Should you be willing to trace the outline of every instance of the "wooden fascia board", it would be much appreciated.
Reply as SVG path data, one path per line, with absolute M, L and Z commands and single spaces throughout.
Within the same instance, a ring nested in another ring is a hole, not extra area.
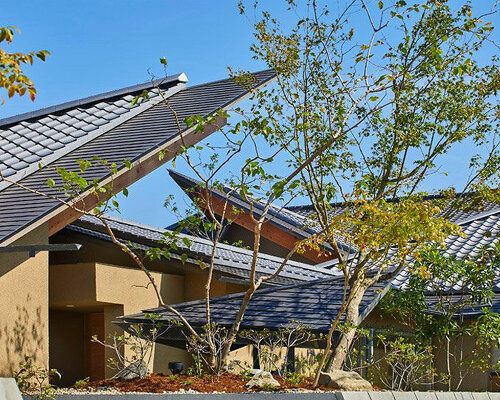
M 32 230 L 48 222 L 52 228 L 49 228 L 49 236 L 82 216 L 72 210 L 66 205 L 61 205 L 34 221 L 24 228 L 0 242 L 3 245 L 9 245 L 25 235 Z M 133 173 L 129 173 L 122 169 L 115 175 L 102 181 L 102 185 L 108 184 L 112 180 L 117 181 L 122 174 L 127 174 L 130 184 L 135 182 L 139 178 L 152 171 L 148 168 L 143 167 L 142 173 L 140 168 L 135 169 L 136 165 L 156 155 L 159 162 L 159 153 L 162 151 L 169 151 L 162 161 L 155 165 L 158 167 L 170 160 L 180 147 L 181 141 L 181 136 L 177 136 L 150 152 L 136 161 L 128 171 L 134 170 L 137 178 L 133 180 Z M 182 132 L 186 144 L 189 143 L 191 132 L 195 138 L 192 144 L 197 143 L 210 134 L 208 131 L 210 127 L 206 127 L 204 131 L 194 134 L 194 127 Z M 228 110 L 236 104 L 251 96 L 255 92 L 274 81 L 275 77 L 263 83 L 252 90 L 223 107 L 222 110 Z M 225 125 L 226 119 L 217 116 L 215 125 L 219 127 Z M 81 194 L 75 202 L 81 201 L 90 195 L 90 190 Z M 57 217 L 63 212 L 67 213 L 67 217 Z M 122 185 L 127 181 L 124 177 Z M 172 155 L 169 159 L 170 153 Z
M 130 168 L 123 167 L 114 175 L 102 180 L 100 186 L 111 184 L 115 193 L 130 185 L 172 159 L 183 144 L 180 135 L 176 136 L 162 145 L 157 147 L 134 162 L 132 164 Z M 49 224 L 49 237 L 77 219 L 82 215 L 66 204 L 62 204 L 26 227 L 2 242 L 2 245 L 7 245 L 14 242 L 35 228 L 45 223 Z M 190 128 L 182 133 L 185 145 L 189 146 L 199 142 L 226 124 L 227 119 L 217 116 L 214 124 L 207 125 L 203 131 L 194 133 L 195 127 Z M 72 201 L 76 208 L 81 208 L 90 211 L 97 202 L 97 198 L 91 194 L 91 190 L 87 190 L 81 194 L 78 198 Z M 159 156 L 162 151 L 165 155 L 161 161 Z
M 241 210 L 231 205 L 221 198 L 211 194 L 208 199 L 202 194 L 202 189 L 199 192 L 199 206 L 207 214 L 209 213 L 208 208 L 208 203 L 214 214 L 229 220 L 246 229 L 253 233 L 255 225 L 248 212 Z M 302 239 L 276 226 L 269 222 L 265 222 L 262 226 L 261 231 L 261 236 L 286 249 L 291 250 L 297 242 L 301 241 Z M 317 251 L 310 249 L 305 249 L 303 253 L 300 253 L 302 256 L 316 263 L 320 263 L 335 258 L 324 255 L 318 255 Z M 236 213 L 232 210 L 238 210 Z
M 179 135 L 165 144 L 155 149 L 132 164 L 131 168 L 123 168 L 116 174 L 103 181 L 101 185 L 111 184 L 113 191 L 117 193 L 139 180 L 172 159 L 173 159 L 182 145 L 189 146 L 196 144 L 225 125 L 227 120 L 221 117 L 216 117 L 215 124 L 206 125 L 204 130 L 200 132 L 194 133 L 194 128 L 183 133 L 184 142 Z M 67 206 L 63 206 L 66 208 L 60 212 L 49 220 L 49 237 L 80 217 L 82 214 Z M 95 206 L 98 200 L 96 196 L 86 192 L 75 204 L 76 208 L 80 208 L 89 211 Z M 160 160 L 160 153 L 164 152 L 164 157 Z

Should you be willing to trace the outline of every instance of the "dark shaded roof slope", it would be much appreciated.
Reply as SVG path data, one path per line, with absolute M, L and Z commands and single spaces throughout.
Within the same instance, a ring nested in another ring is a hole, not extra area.
M 49 195 L 60 196 L 59 192 L 46 186 L 47 179 L 56 176 L 55 168 L 76 169 L 78 159 L 90 160 L 96 155 L 116 163 L 120 171 L 124 171 L 123 160 L 141 161 L 179 137 L 176 121 L 170 108 L 153 93 L 154 82 L 147 86 L 133 87 L 130 93 L 118 92 L 90 98 L 85 102 L 75 102 L 3 121 L 0 130 L 2 170 L 6 175 L 28 187 L 40 190 Z M 230 106 L 248 95 L 248 89 L 243 87 L 232 79 L 227 79 L 191 87 L 185 88 L 185 75 L 168 78 L 161 86 L 170 105 L 177 113 L 181 122 L 188 116 L 199 115 L 205 116 Z M 19 187 L 0 182 L 0 242 L 4 242 L 15 235 L 30 229 L 46 215 L 57 213 L 63 208 L 57 201 L 28 192 Z M 95 179 L 103 180 L 109 175 L 105 168 L 94 166 L 87 170 L 84 176 L 89 182 Z M 130 107 L 131 96 L 139 93 L 150 88 L 151 98 L 134 107 Z M 268 70 L 255 73 L 256 80 L 255 87 L 264 85 L 274 78 L 274 73 Z M 38 170 L 38 163 L 48 166 Z
M 284 230 L 292 232 L 298 239 L 305 239 L 318 232 L 318 229 L 312 220 L 294 212 L 285 207 L 280 207 L 272 204 L 267 214 L 267 221 L 272 224 Z M 229 204 L 238 209 L 246 212 L 250 212 L 250 205 L 238 194 L 226 187 L 223 187 L 224 193 L 216 189 L 211 190 L 213 195 L 228 202 Z M 199 186 L 200 182 L 192 178 L 172 170 L 169 170 L 169 174 L 182 189 L 186 191 L 189 196 L 193 198 L 194 194 L 188 190 Z M 258 201 L 253 202 L 254 213 L 257 217 L 261 216 L 265 208 L 265 203 Z M 339 246 L 346 250 L 350 250 L 339 240 Z M 170 227 L 174 228 L 175 224 Z
M 343 277 L 336 277 L 296 285 L 257 291 L 250 303 L 248 311 L 243 322 L 244 327 L 261 328 L 275 328 L 286 325 L 292 320 L 302 322 L 317 331 L 324 331 L 328 329 L 331 319 L 339 311 L 343 285 Z M 476 213 L 474 218 L 463 219 L 461 223 L 466 238 L 451 236 L 446 241 L 446 254 L 461 257 L 476 255 L 480 247 L 493 245 L 498 242 L 500 234 L 500 205 L 484 214 Z M 360 308 L 361 322 L 376 305 L 389 287 L 404 291 L 409 272 L 405 270 L 390 282 L 380 282 L 366 293 Z M 242 295 L 231 295 L 213 299 L 214 320 L 222 324 L 229 324 L 234 316 L 234 310 L 240 303 Z M 473 318 L 481 314 L 483 305 L 495 312 L 500 312 L 500 276 L 497 276 L 493 288 L 495 295 L 491 305 L 482 304 L 464 309 L 463 316 Z M 176 306 L 193 324 L 203 324 L 203 300 L 181 304 Z M 121 317 L 120 323 L 124 328 L 129 324 L 145 321 L 142 313 Z M 457 286 L 445 288 L 450 291 L 451 298 L 460 299 L 455 293 L 463 293 L 464 289 L 458 281 Z M 334 270 L 338 260 L 317 265 Z M 430 293 L 427 297 L 427 302 L 431 310 L 437 299 Z M 167 319 L 168 313 L 161 311 Z
M 471 304 L 467 298 L 467 305 L 462 309 L 457 310 L 456 315 L 461 317 L 468 318 L 472 318 L 477 317 L 483 314 L 483 308 L 486 308 L 495 313 L 500 313 L 500 292 L 494 294 L 493 298 L 491 299 L 491 303 Z M 425 299 L 427 306 L 429 310 L 428 312 L 432 314 L 440 312 L 436 310 L 436 307 L 440 301 L 443 301 L 439 297 L 431 295 L 425 297 Z M 451 295 L 446 297 L 447 304 L 463 303 L 465 299 L 463 295 Z M 438 310 L 443 308 L 439 307 Z
M 248 277 L 252 258 L 252 251 L 227 244 L 219 243 L 216 250 L 216 260 L 214 268 L 217 273 L 232 278 L 236 282 L 244 283 Z M 106 218 L 115 235 L 122 240 L 131 242 L 136 248 L 145 249 L 159 246 L 158 242 L 164 238 L 163 234 L 166 230 L 145 225 L 134 222 L 107 216 Z M 327 270 L 299 262 L 289 261 L 279 275 L 268 283 L 273 284 L 287 284 L 324 278 L 328 278 L 336 275 L 336 271 Z M 191 245 L 189 249 L 181 240 L 178 244 L 179 248 L 177 255 L 173 254 L 173 258 L 180 259 L 180 255 L 184 253 L 188 255 L 188 262 L 198 266 L 196 260 L 210 260 L 214 243 L 206 239 L 188 235 L 181 235 L 188 238 Z M 91 236 L 103 239 L 110 240 L 99 220 L 92 217 L 84 216 L 66 228 Z M 282 263 L 282 258 L 260 253 L 257 268 L 257 276 L 267 276 L 273 274 Z
M 338 313 L 342 303 L 344 279 L 337 277 L 324 280 L 273 288 L 257 290 L 250 302 L 241 325 L 242 328 L 267 328 L 274 329 L 287 326 L 291 322 L 301 322 L 316 332 L 326 332 L 330 327 L 332 318 Z M 222 325 L 228 325 L 232 323 L 240 306 L 243 294 L 233 294 L 212 299 L 210 304 L 213 321 Z M 205 324 L 205 300 L 200 300 L 173 305 L 193 326 L 201 326 Z M 387 284 L 377 284 L 367 291 L 360 305 L 360 323 L 376 305 L 388 288 Z M 147 322 L 142 313 L 121 317 L 121 323 L 128 324 Z M 143 311 L 161 314 L 164 320 L 173 319 L 173 315 L 161 308 L 156 308 Z

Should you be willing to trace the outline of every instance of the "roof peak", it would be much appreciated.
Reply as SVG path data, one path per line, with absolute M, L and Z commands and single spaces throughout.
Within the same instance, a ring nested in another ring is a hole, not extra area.
M 0 119 L 0 127 L 3 128 L 6 126 L 35 118 L 38 118 L 48 114 L 56 113 L 80 106 L 132 93 L 174 82 L 187 83 L 188 79 L 185 73 L 181 73 L 173 75 L 167 76 L 161 78 L 155 79 L 139 84 L 128 86 L 123 88 L 105 92 L 98 94 L 70 101 L 28 112 L 23 113 Z

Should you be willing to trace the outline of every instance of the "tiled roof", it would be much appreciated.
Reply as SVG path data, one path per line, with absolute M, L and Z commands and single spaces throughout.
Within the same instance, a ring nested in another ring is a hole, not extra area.
M 342 304 L 344 280 L 338 277 L 324 280 L 266 289 L 256 291 L 249 304 L 240 328 L 278 328 L 288 326 L 290 322 L 299 322 L 318 332 L 325 332 L 329 330 L 332 318 L 337 314 Z M 223 325 L 230 325 L 234 320 L 240 306 L 243 294 L 235 294 L 211 299 L 211 314 L 214 322 Z M 193 326 L 201 326 L 206 323 L 205 314 L 205 300 L 200 300 L 173 305 Z M 385 284 L 377 284 L 367 291 L 360 305 L 360 323 L 375 306 L 388 288 Z M 127 324 L 146 322 L 142 313 L 122 317 L 120 322 Z M 164 320 L 173 319 L 173 315 L 161 308 L 154 308 L 144 312 L 154 312 L 162 315 Z
M 62 196 L 54 189 L 49 189 L 46 184 L 48 178 L 57 177 L 56 166 L 74 170 L 77 166 L 77 159 L 91 160 L 96 155 L 116 163 L 120 169 L 124 168 L 123 160 L 137 161 L 179 135 L 172 110 L 151 91 L 158 83 L 168 98 L 169 104 L 177 113 L 180 122 L 189 116 L 211 114 L 240 100 L 248 93 L 248 89 L 243 87 L 232 79 L 223 80 L 186 88 L 185 76 L 181 74 L 167 79 L 93 97 L 6 119 L 0 121 L 0 138 L 1 142 L 0 167 L 5 175 L 27 186 L 53 196 Z M 29 227 L 44 216 L 62 207 L 58 202 L 27 191 L 6 182 L 0 182 L 0 242 Z M 88 181 L 105 179 L 109 172 L 104 168 L 96 166 L 87 170 L 84 176 Z M 151 98 L 134 107 L 129 106 L 131 98 L 144 90 L 150 90 Z M 274 77 L 274 73 L 268 70 L 255 73 L 256 81 L 255 86 L 264 85 Z M 40 170 L 38 163 L 48 166 Z
M 267 214 L 266 221 L 286 231 L 292 232 L 294 236 L 300 239 L 304 239 L 310 237 L 311 235 L 319 232 L 319 228 L 315 222 L 309 218 L 303 216 L 287 208 L 271 204 Z M 250 205 L 238 194 L 226 187 L 223 187 L 224 193 L 212 188 L 211 192 L 215 196 L 224 200 L 237 209 L 248 212 L 250 211 Z M 194 193 L 188 191 L 201 184 L 197 180 L 172 170 L 168 170 L 171 176 L 181 188 L 187 191 L 189 196 L 193 197 Z M 258 201 L 253 201 L 253 207 L 255 216 L 260 218 L 265 208 L 265 203 Z M 348 249 L 339 238 L 338 244 L 342 248 Z
M 0 120 L 0 148 L 4 151 L 0 156 L 0 169 L 4 176 L 14 180 L 18 180 L 37 170 L 39 161 L 42 165 L 47 165 L 100 134 L 105 130 L 109 130 L 111 125 L 116 126 L 154 104 L 160 97 L 156 89 L 156 84 L 165 89 L 173 89 L 180 90 L 188 80 L 184 74 L 179 75 L 155 81 L 151 84 L 135 86 L 76 101 L 21 115 Z M 131 103 L 136 92 L 147 89 L 150 101 L 134 107 Z
M 483 308 L 488 308 L 491 312 L 500 313 L 500 293 L 495 293 L 490 302 L 491 303 L 471 304 L 470 299 L 464 298 L 464 295 L 454 295 L 446 296 L 446 304 L 454 305 L 458 303 L 463 303 L 465 299 L 467 301 L 467 305 L 463 306 L 459 306 L 456 310 L 456 315 L 467 318 L 472 318 L 483 314 Z M 441 307 L 435 308 L 442 299 L 436 296 L 428 295 L 425 300 L 430 314 L 440 313 Z
M 164 238 L 165 229 L 157 228 L 113 217 L 107 216 L 106 218 L 115 235 L 122 240 L 131 241 L 136 248 L 145 249 L 159 246 L 159 242 Z M 219 243 L 216 248 L 215 261 L 215 270 L 225 276 L 229 276 L 244 282 L 248 280 L 250 266 L 252 259 L 252 251 L 227 244 Z M 278 277 L 268 283 L 275 284 L 286 284 L 335 276 L 337 272 L 294 261 L 289 261 Z M 189 249 L 181 240 L 178 244 L 179 250 L 176 258 L 180 258 L 180 254 L 185 253 L 189 256 L 189 261 L 197 266 L 196 260 L 210 260 L 214 243 L 206 239 L 184 234 L 189 240 L 191 245 Z M 94 217 L 84 216 L 66 228 L 85 234 L 109 240 L 109 236 L 104 233 L 102 224 Z M 257 276 L 267 276 L 273 274 L 281 264 L 283 259 L 262 253 L 258 257 L 257 270 Z
M 492 206 L 487 212 L 481 213 L 475 213 L 474 219 L 469 213 L 468 217 L 458 221 L 466 237 L 451 236 L 445 240 L 445 250 L 444 254 L 447 256 L 455 256 L 459 258 L 474 257 L 478 255 L 481 248 L 491 246 L 500 240 L 500 204 L 493 208 Z M 396 278 L 393 282 L 393 287 L 400 289 L 404 289 L 409 274 L 407 270 L 403 270 Z M 444 290 L 461 291 L 464 289 L 458 281 L 454 287 L 445 287 Z M 494 284 L 494 290 L 500 291 L 500 276 L 497 276 Z
M 329 328 L 332 317 L 339 311 L 343 287 L 343 277 L 335 277 L 295 285 L 257 291 L 251 301 L 244 319 L 244 327 L 261 328 L 275 328 L 286 325 L 292 321 L 302 322 L 315 330 L 323 332 Z M 462 228 L 467 237 L 463 238 L 454 236 L 446 240 L 446 254 L 461 257 L 469 255 L 475 256 L 481 246 L 491 246 L 499 240 L 500 232 L 500 206 L 489 208 L 488 212 L 478 213 L 461 219 Z M 360 307 L 361 321 L 369 314 L 389 287 L 404 290 L 409 271 L 405 270 L 390 282 L 380 282 L 368 290 Z M 223 324 L 230 324 L 234 318 L 234 311 L 241 301 L 241 295 L 231 295 L 213 299 L 212 306 L 214 321 Z M 176 306 L 194 325 L 203 323 L 203 300 L 181 304 Z M 497 276 L 494 285 L 495 296 L 491 305 L 482 304 L 474 307 L 466 307 L 461 314 L 467 317 L 474 317 L 480 315 L 482 306 L 488 306 L 493 312 L 500 312 L 500 276 Z M 119 322 L 124 327 L 131 323 L 144 322 L 143 313 L 123 317 Z M 338 260 L 317 265 L 322 268 L 335 270 Z M 443 289 L 449 290 L 452 297 L 459 299 L 454 292 L 464 292 L 459 283 L 456 287 Z M 426 299 L 431 310 L 437 299 L 430 293 Z M 163 313 L 166 318 L 170 318 L 167 311 L 156 309 L 155 311 Z
M 481 206 L 481 210 L 467 211 L 457 209 L 449 216 L 449 220 L 454 223 L 462 224 L 470 220 L 476 219 L 477 217 L 489 215 L 491 213 L 496 213 L 498 209 L 498 204 L 487 202 Z M 305 218 L 315 219 L 314 209 L 313 209 L 312 205 L 299 205 L 297 206 L 288 206 L 287 208 L 295 213 Z M 349 205 L 344 202 L 337 203 L 332 203 L 331 207 L 328 211 L 329 216 L 332 217 L 342 213 L 349 209 Z M 441 200 L 443 196 L 437 195 L 431 195 L 423 197 L 424 200 Z M 445 207 L 442 212 L 443 215 L 447 215 L 448 209 Z M 397 202 L 400 199 L 396 199 Z

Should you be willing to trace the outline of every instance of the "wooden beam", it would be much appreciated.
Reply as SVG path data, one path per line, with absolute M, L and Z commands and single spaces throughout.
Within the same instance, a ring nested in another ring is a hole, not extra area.
M 224 214 L 224 218 L 230 220 L 253 233 L 255 225 L 248 212 L 241 211 L 234 213 L 231 205 L 227 204 L 224 212 L 225 200 L 215 196 L 210 196 L 208 200 L 214 213 L 219 216 Z M 297 243 L 303 239 L 295 235 L 291 231 L 287 231 L 274 225 L 270 221 L 263 223 L 261 230 L 261 236 L 290 251 Z M 319 255 L 316 250 L 307 249 L 300 255 L 316 263 L 319 263 L 334 259 L 334 256 Z M 200 193 L 200 207 L 206 213 L 208 213 L 208 209 L 206 197 Z
M 114 192 L 117 193 L 129 186 L 167 162 L 173 159 L 183 144 L 187 146 L 194 145 L 222 127 L 226 124 L 227 118 L 217 117 L 214 123 L 206 126 L 204 130 L 194 134 L 194 127 L 183 133 L 184 144 L 179 135 L 164 145 L 157 148 L 133 163 L 131 168 L 123 168 L 116 174 L 102 182 L 101 185 L 111 184 Z M 79 218 L 82 214 L 67 206 L 63 206 L 64 209 L 49 219 L 49 236 L 59 231 Z M 74 203 L 76 208 L 88 211 L 92 210 L 98 202 L 98 198 L 88 190 L 80 196 L 78 200 Z M 159 156 L 160 153 L 166 154 L 161 160 Z

